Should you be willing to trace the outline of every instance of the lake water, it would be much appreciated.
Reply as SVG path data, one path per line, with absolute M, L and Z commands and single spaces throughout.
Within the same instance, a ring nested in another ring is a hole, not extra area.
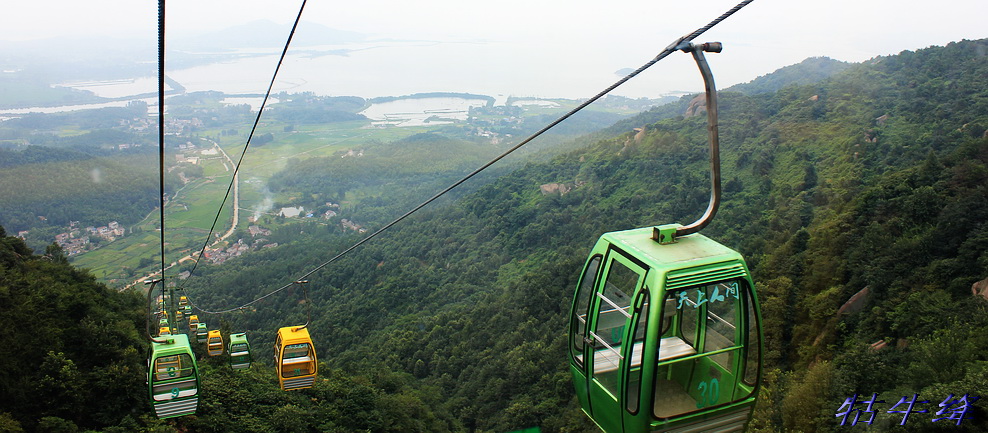
M 401 99 L 372 105 L 360 113 L 372 120 L 375 126 L 413 126 L 446 124 L 451 122 L 444 119 L 467 120 L 470 107 L 485 106 L 488 101 L 478 99 L 450 98 L 423 98 Z M 435 117 L 441 120 L 428 120 Z
M 9 115 L 16 114 L 39 113 L 43 113 L 47 114 L 80 110 L 113 107 L 125 107 L 131 100 L 123 100 L 103 103 L 86 104 L 52 107 L 33 107 L 13 109 L 6 109 L 0 110 L 0 114 L 5 114 Z M 157 107 L 157 98 L 145 98 L 141 99 L 134 99 L 147 102 L 151 106 Z
M 372 97 L 406 95 L 431 92 L 453 92 L 478 94 L 495 97 L 497 105 L 503 105 L 508 97 L 555 98 L 579 99 L 592 96 L 621 78 L 613 72 L 629 65 L 622 60 L 605 56 L 583 56 L 561 55 L 561 46 L 549 44 L 497 42 L 460 43 L 417 41 L 378 41 L 355 44 L 291 48 L 271 92 L 312 92 L 319 95 Z M 178 82 L 189 92 L 213 90 L 229 94 L 262 94 L 266 91 L 278 59 L 279 50 L 241 49 L 236 52 L 242 57 L 194 67 L 167 71 L 168 77 Z M 363 113 L 371 119 L 409 126 L 423 124 L 432 114 L 444 118 L 465 118 L 469 106 L 480 105 L 478 101 L 455 98 L 431 98 L 427 100 L 401 100 L 386 104 L 376 104 Z M 156 77 L 135 77 L 129 79 L 65 83 L 61 85 L 90 91 L 99 96 L 118 98 L 157 92 Z M 611 93 L 634 96 L 662 96 L 655 83 L 664 81 L 644 74 Z M 127 100 L 109 103 L 80 106 L 0 110 L 0 114 L 17 114 L 31 111 L 48 113 L 89 108 L 124 106 Z M 249 103 L 255 111 L 259 106 L 261 98 L 228 98 L 226 103 Z M 148 103 L 156 106 L 156 99 Z

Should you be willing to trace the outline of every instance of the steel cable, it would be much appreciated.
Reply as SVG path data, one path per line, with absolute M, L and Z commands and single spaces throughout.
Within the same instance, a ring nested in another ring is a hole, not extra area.
M 241 166 L 249 146 L 274 85 L 279 71 L 283 63 L 305 7 L 306 0 L 303 0 L 276 67 L 249 134 L 243 151 L 235 167 L 231 181 L 220 205 L 205 241 L 196 258 L 194 265 L 185 281 L 187 282 L 193 275 L 208 246 L 215 228 L 226 202 L 235 183 Z M 192 301 L 191 297 L 186 294 L 189 304 L 195 308 L 199 309 Z M 180 290 L 184 289 L 185 283 L 178 289 Z M 238 212 L 238 209 L 234 208 L 232 212 Z
M 199 311 L 209 314 L 223 314 L 243 309 L 290 287 L 297 281 L 306 279 L 314 273 L 335 262 L 363 244 L 377 236 L 450 191 L 541 135 L 550 129 L 586 107 L 674 52 L 683 48 L 683 46 L 729 17 L 754 0 L 744 0 L 706 25 L 678 39 L 668 46 L 651 60 L 586 101 L 582 103 L 517 144 L 428 199 L 379 229 L 354 244 L 330 259 L 294 279 L 289 283 L 251 301 L 237 307 L 223 310 L 211 311 L 196 307 Z

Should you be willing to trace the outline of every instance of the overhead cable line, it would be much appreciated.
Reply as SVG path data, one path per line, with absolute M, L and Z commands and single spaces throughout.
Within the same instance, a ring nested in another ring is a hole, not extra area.
M 150 330 L 151 312 L 151 301 L 156 283 L 164 283 L 165 265 L 165 245 L 164 238 L 165 234 L 164 217 L 164 156 L 165 143 L 164 138 L 164 63 L 165 0 L 158 0 L 158 7 L 158 118 L 159 162 L 159 200 L 160 234 L 159 239 L 161 259 L 160 264 L 160 277 L 156 280 L 152 279 L 148 282 L 150 286 L 147 293 L 147 309 L 145 329 L 151 341 L 156 341 Z
M 221 314 L 240 310 L 269 297 L 294 285 L 296 281 L 305 280 L 314 273 L 338 260 L 363 244 L 377 236 L 473 177 L 578 112 L 674 52 L 684 49 L 693 40 L 755 0 L 744 0 L 733 7 L 706 25 L 676 40 L 665 48 L 651 60 L 586 101 L 579 105 L 496 157 L 384 226 L 354 244 L 330 259 L 294 279 L 289 283 L 240 306 L 224 310 L 208 311 L 197 307 L 200 311 L 210 314 Z
M 186 283 L 191 278 L 194 273 L 208 246 L 224 206 L 237 179 L 238 173 L 258 124 L 274 85 L 279 71 L 283 63 L 305 7 L 306 0 L 303 0 L 276 67 L 249 134 L 243 151 L 237 163 L 233 172 L 233 176 L 219 207 L 211 227 L 204 243 L 197 256 L 190 274 L 186 279 Z M 190 296 L 188 301 L 193 307 L 198 309 L 192 301 Z M 232 212 L 237 213 L 238 209 L 234 208 Z M 184 288 L 185 282 L 180 289 Z
M 161 257 L 160 261 L 161 273 L 160 277 L 163 281 L 165 274 L 165 215 L 164 208 L 165 202 L 164 198 L 165 192 L 165 169 L 164 165 L 165 153 L 165 142 L 164 125 L 165 107 L 164 103 L 165 69 L 165 9 L 164 0 L 159 0 L 158 35 L 158 124 L 159 158 L 159 205 L 160 227 L 160 251 Z

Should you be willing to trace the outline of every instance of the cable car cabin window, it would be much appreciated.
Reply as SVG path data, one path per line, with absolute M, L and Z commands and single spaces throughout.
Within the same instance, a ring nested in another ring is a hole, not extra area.
M 698 314 L 683 314 L 679 313 L 680 307 L 679 302 L 675 299 L 670 299 L 670 296 L 667 296 L 666 308 L 673 307 L 677 313 L 676 314 L 680 327 L 679 332 L 673 331 L 672 336 L 678 337 L 692 348 L 696 346 Z M 695 308 L 696 304 L 687 298 L 686 304 Z M 667 302 L 671 300 L 672 302 Z
M 658 363 L 655 379 L 655 393 L 653 413 L 656 418 L 668 418 L 682 415 L 734 401 L 738 384 L 738 364 L 742 349 L 742 333 L 738 326 L 745 322 L 739 319 L 739 312 L 748 312 L 741 308 L 741 294 L 742 280 L 734 279 L 667 292 L 663 308 L 675 308 L 675 315 L 670 326 L 660 340 Z M 669 317 L 669 311 L 663 311 L 663 317 Z
M 735 311 L 737 302 L 725 299 L 717 300 L 710 296 L 723 297 L 724 290 L 717 285 L 706 286 L 708 297 L 705 299 L 714 301 L 707 303 L 704 349 L 705 353 L 737 346 L 737 333 Z M 728 372 L 732 371 L 734 351 L 729 351 L 710 356 L 710 357 Z
M 754 300 L 749 287 L 744 292 L 744 299 L 747 309 L 747 347 L 744 374 L 743 379 L 744 383 L 752 387 L 757 386 L 760 367 L 760 355 L 759 325 L 757 321 L 757 316 L 754 305 Z
M 155 361 L 154 371 L 156 380 L 166 380 L 190 376 L 193 373 L 191 357 L 185 353 L 180 355 L 159 357 Z M 187 367 L 183 369 L 183 365 Z
M 282 343 L 280 333 L 276 339 L 274 350 L 274 363 L 275 367 L 280 369 L 281 361 L 281 353 Z
M 572 339 L 571 344 L 571 353 L 575 360 L 577 365 L 583 368 L 583 354 L 585 343 L 585 336 L 589 311 L 590 302 L 593 296 L 597 273 L 602 259 L 602 255 L 595 255 L 588 262 L 583 273 L 578 291 L 575 298 L 576 303 L 573 310 L 573 320 L 570 321 L 574 329 L 571 330 Z
M 158 357 L 154 362 L 152 380 L 152 394 L 155 401 L 169 400 L 196 394 L 197 389 L 193 359 L 187 354 L 178 354 L 180 355 Z
M 282 355 L 282 376 L 286 378 L 312 374 L 314 366 L 310 352 L 311 346 L 307 343 L 302 343 L 288 345 L 284 347 Z
M 633 349 L 629 363 L 630 369 L 627 376 L 626 388 L 626 408 L 629 413 L 633 414 L 637 414 L 639 410 L 639 405 L 642 373 L 641 369 L 647 326 L 649 306 L 649 291 L 643 291 L 636 306 L 634 315 L 637 319 L 634 324 L 633 333 Z
M 602 291 L 597 293 L 599 306 L 597 314 L 595 331 L 592 335 L 596 345 L 593 366 L 593 377 L 613 396 L 620 395 L 618 391 L 622 345 L 622 341 L 626 326 L 631 316 L 630 312 L 631 298 L 627 293 L 634 293 L 638 283 L 640 274 L 616 260 L 611 260 L 608 273 Z

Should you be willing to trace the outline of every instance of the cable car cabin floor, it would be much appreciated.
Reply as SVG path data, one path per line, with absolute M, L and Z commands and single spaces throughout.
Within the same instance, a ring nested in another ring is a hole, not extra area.
M 669 337 L 661 339 L 658 361 L 664 361 L 676 358 L 695 354 L 696 350 L 690 345 L 678 337 Z M 620 362 L 621 357 L 618 353 L 611 349 L 602 349 L 594 352 L 594 375 L 617 370 Z M 642 358 L 641 353 L 643 349 L 643 342 L 639 341 L 634 344 L 631 358 L 632 362 L 631 367 L 633 368 L 640 367 L 640 363 Z M 582 355 L 577 355 L 577 359 L 582 361 Z
M 680 384 L 672 380 L 660 379 L 656 381 L 654 411 L 655 415 L 661 418 L 666 418 L 690 412 L 697 410 L 697 401 L 690 396 L 683 388 Z

